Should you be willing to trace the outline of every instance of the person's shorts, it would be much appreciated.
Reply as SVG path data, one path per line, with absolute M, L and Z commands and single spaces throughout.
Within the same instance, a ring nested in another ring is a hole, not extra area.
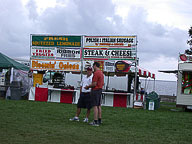
M 92 108 L 94 106 L 100 106 L 101 104 L 101 99 L 102 89 L 98 89 L 100 90 L 92 90 L 91 93 L 91 104 Z
M 90 93 L 85 93 L 81 92 L 80 95 L 80 97 L 77 104 L 77 108 L 84 108 L 91 109 L 91 104 Z

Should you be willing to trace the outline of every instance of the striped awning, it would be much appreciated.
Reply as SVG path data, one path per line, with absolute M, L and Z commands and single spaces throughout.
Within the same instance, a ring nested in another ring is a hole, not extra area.
M 148 78 L 149 77 L 155 79 L 155 74 L 150 72 L 150 71 L 147 70 L 139 66 L 137 66 L 137 72 L 139 76 Z M 135 66 L 131 64 L 133 63 L 129 61 L 123 61 L 125 62 L 131 66 L 130 70 L 133 72 L 135 71 Z
M 145 77 L 149 77 L 155 79 L 155 74 L 150 72 L 147 70 L 139 66 L 137 66 L 137 71 L 139 75 L 140 76 Z

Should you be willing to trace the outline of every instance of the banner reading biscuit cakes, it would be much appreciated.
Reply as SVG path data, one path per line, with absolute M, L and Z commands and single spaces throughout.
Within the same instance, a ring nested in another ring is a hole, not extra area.
M 45 70 L 60 71 L 81 71 L 81 64 L 80 60 L 74 61 L 76 60 L 50 60 L 36 59 L 32 59 L 31 62 L 31 68 L 34 70 Z

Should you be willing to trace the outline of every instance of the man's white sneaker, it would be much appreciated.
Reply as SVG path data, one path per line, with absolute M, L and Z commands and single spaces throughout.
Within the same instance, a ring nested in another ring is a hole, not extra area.
M 83 122 L 88 123 L 88 118 L 85 118 L 83 121 Z
M 71 118 L 68 120 L 73 121 L 79 121 L 79 118 L 77 117 L 73 117 L 75 118 Z

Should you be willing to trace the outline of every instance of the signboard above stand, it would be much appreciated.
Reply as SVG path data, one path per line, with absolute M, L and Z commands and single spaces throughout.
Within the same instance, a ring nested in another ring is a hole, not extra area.
M 84 59 L 105 60 L 135 60 L 136 58 L 136 49 L 134 48 L 83 48 L 82 52 L 82 56 Z
M 65 35 L 61 36 L 53 35 L 52 36 L 48 35 L 32 35 L 32 46 L 37 46 L 54 47 L 81 47 L 81 36 L 63 36 Z
M 126 61 L 135 62 L 137 57 L 137 36 L 95 36 L 61 35 L 40 35 L 34 34 L 36 35 L 31 35 L 31 44 L 30 42 L 31 54 L 30 58 L 31 60 L 31 67 L 30 65 L 31 70 L 39 70 L 62 71 L 68 71 L 77 72 L 84 71 L 85 65 L 89 64 L 91 67 L 94 61 L 98 61 L 101 65 L 100 69 L 105 72 L 117 72 L 117 70 L 122 72 L 127 71 L 127 64 L 122 62 L 116 62 L 119 61 Z
M 136 36 L 84 36 L 84 46 L 85 48 L 90 47 L 105 47 L 103 48 L 110 47 L 131 47 L 136 46 L 137 43 Z

